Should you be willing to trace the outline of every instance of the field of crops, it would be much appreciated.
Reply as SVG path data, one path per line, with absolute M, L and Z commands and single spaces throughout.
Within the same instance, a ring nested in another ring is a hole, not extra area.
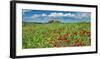
M 89 22 L 85 23 L 87 22 L 73 23 L 52 23 L 44 24 L 28 23 L 24 23 L 23 21 L 22 29 L 23 27 L 22 32 L 23 33 L 22 37 L 23 35 L 22 40 L 23 38 L 22 44 L 23 42 L 22 46 L 24 49 L 29 48 L 46 48 L 61 47 L 71 47 L 86 46 L 90 46 L 91 44 L 91 33 L 90 29 L 91 31 L 91 26 Z

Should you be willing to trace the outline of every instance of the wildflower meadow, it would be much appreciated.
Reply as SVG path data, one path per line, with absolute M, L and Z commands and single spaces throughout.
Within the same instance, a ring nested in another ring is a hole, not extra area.
M 23 21 L 22 29 L 23 27 L 22 31 L 23 35 L 22 34 L 23 38 L 22 36 L 23 42 L 23 48 L 51 48 L 66 47 L 75 47 L 90 46 L 91 44 L 91 26 L 90 22 L 86 22 L 70 23 L 64 23 L 54 22 L 46 24 L 44 22 L 44 24 L 28 23 L 24 23 Z

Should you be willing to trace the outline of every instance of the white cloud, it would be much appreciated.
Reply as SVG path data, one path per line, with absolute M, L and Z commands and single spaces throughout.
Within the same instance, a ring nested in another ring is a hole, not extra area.
M 91 13 L 83 12 L 85 13 L 80 13 L 75 16 L 78 16 L 74 18 L 79 18 L 90 17 L 91 15 Z
M 75 17 L 77 15 L 70 13 L 65 13 L 67 14 L 61 13 L 52 13 L 47 16 L 54 16 L 52 17 L 60 16 L 64 16 L 65 17 L 66 16 L 71 17 Z
M 76 15 L 75 14 L 67 13 L 63 16 L 75 17 Z
M 64 14 L 62 13 L 57 13 L 57 16 L 64 16 Z
M 40 16 L 41 15 L 35 14 L 30 17 L 32 18 L 36 18 Z
M 92 15 L 89 13 L 82 13 L 82 17 L 88 17 Z
M 48 15 L 44 13 L 40 16 L 48 16 Z
M 54 17 L 58 14 L 56 13 L 52 13 L 47 16 L 51 16 L 49 17 L 53 16 Z

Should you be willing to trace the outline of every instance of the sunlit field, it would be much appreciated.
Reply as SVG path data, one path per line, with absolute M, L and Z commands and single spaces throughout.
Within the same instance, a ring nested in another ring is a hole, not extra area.
M 22 29 L 22 35 L 23 33 L 22 37 L 23 41 L 22 40 L 23 44 L 22 42 L 23 45 L 21 46 L 25 49 L 26 48 L 53 48 L 57 47 L 55 48 L 62 47 L 75 47 L 90 46 L 91 44 L 91 27 L 90 22 L 85 22 L 69 23 L 61 23 L 57 22 L 47 23 L 42 24 L 29 22 L 23 22 Z

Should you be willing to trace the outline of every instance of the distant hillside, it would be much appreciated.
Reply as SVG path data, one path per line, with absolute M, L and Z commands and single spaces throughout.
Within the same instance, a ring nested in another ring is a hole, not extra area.
M 24 23 L 28 24 L 27 23 L 39 24 L 43 24 L 56 23 L 63 23 L 61 24 L 66 23 L 92 23 L 90 22 L 84 22 L 86 21 L 79 22 L 81 21 L 73 22 L 62 22 L 57 19 L 51 19 L 47 22 L 41 22 L 43 21 L 39 22 L 22 22 Z
M 43 24 L 54 23 L 62 23 L 60 21 L 53 19 L 54 20 L 50 20 L 47 22 L 23 22 L 26 23 L 30 23 L 39 24 Z
M 47 23 L 62 23 L 60 21 L 56 20 L 51 20 Z

